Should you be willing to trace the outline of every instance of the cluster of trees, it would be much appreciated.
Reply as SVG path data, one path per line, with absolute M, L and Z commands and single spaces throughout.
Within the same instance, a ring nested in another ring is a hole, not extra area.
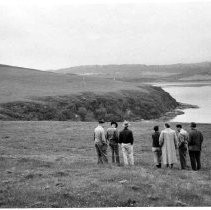
M 55 96 L 36 98 L 36 101 L 26 102 L 14 102 L 6 103 L 1 105 L 0 114 L 5 116 L 9 119 L 18 120 L 63 120 L 61 121 L 69 120 L 92 121 L 102 118 L 108 121 L 114 120 L 117 121 L 121 121 L 124 119 L 134 120 L 145 119 L 153 119 L 159 117 L 166 112 L 176 108 L 178 104 L 171 96 L 160 88 L 148 86 L 145 91 L 125 91 L 100 94 L 95 94 L 91 92 L 86 92 L 79 95 L 61 96 L 53 97 Z

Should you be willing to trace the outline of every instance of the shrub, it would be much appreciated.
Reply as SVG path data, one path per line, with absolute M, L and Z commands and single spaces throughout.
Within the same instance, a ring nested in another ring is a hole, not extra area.
M 78 113 L 81 118 L 82 121 L 85 121 L 85 118 L 87 113 L 87 109 L 85 107 L 81 107 L 78 109 Z

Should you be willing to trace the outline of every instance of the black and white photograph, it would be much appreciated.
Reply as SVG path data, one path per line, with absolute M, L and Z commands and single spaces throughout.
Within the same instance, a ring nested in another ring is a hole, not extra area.
M 150 207 L 211 207 L 211 1 L 205 0 L 72 0 L 0 0 L 0 209 L 29 208 L 85 208 Z

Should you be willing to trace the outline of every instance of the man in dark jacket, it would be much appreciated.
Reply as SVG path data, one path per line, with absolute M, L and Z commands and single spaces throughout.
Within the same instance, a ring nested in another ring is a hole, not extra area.
M 123 124 L 124 128 L 120 133 L 119 136 L 119 142 L 121 145 L 123 154 L 124 164 L 126 165 L 131 164 L 129 165 L 134 165 L 133 148 L 133 144 L 134 140 L 132 131 L 128 129 L 129 123 L 126 121 L 125 120 Z
M 203 136 L 201 132 L 196 129 L 196 123 L 192 122 L 191 125 L 191 130 L 189 134 L 188 145 L 189 153 L 191 164 L 192 169 L 195 170 L 200 170 L 201 166 L 200 156 L 201 154 L 201 148 L 203 140 Z
M 159 143 L 159 137 L 160 135 L 159 128 L 158 126 L 154 126 L 154 131 L 152 135 L 152 150 L 154 157 L 154 163 L 155 163 L 157 168 L 161 168 L 161 156 L 162 154 L 161 149 Z

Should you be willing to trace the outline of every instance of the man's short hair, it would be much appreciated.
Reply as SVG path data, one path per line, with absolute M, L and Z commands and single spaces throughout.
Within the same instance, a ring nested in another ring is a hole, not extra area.
M 165 123 L 165 127 L 168 128 L 170 128 L 170 125 L 167 123 Z
M 102 124 L 106 122 L 102 119 L 101 119 L 97 121 L 100 123 L 98 124 Z
M 177 124 L 176 127 L 178 128 L 182 128 L 182 125 L 181 124 Z
M 192 128 L 196 128 L 196 123 L 195 122 L 191 122 L 191 126 Z
M 111 125 L 115 124 L 116 128 L 118 127 L 118 123 L 114 121 L 113 122 L 112 120 Z
M 159 126 L 154 126 L 154 131 L 158 131 L 159 130 Z

